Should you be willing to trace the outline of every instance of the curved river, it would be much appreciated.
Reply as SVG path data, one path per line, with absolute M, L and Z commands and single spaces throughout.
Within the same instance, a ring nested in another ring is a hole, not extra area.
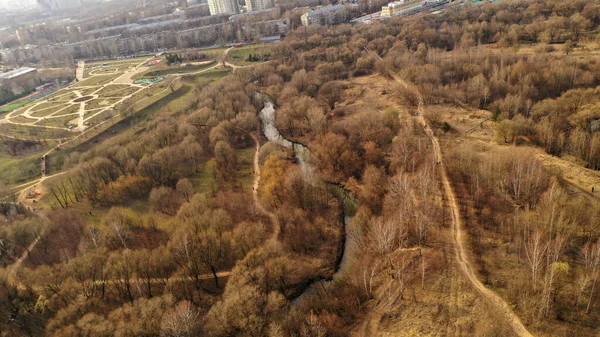
M 291 141 L 283 137 L 277 128 L 275 122 L 276 118 L 274 104 L 266 95 L 260 96 L 264 103 L 264 108 L 261 110 L 259 115 L 262 122 L 262 130 L 264 135 L 270 141 L 293 150 L 303 174 L 303 179 L 309 184 L 314 185 L 319 182 L 315 175 L 314 167 L 311 165 L 310 150 L 302 144 Z M 296 303 L 304 297 L 313 293 L 316 284 L 322 285 L 326 287 L 344 275 L 350 267 L 353 257 L 357 250 L 355 238 L 356 234 L 351 216 L 346 215 L 344 218 L 344 236 L 341 241 L 344 245 L 342 254 L 338 261 L 336 261 L 336 271 L 331 280 L 319 280 L 315 281 L 297 298 L 292 302 Z

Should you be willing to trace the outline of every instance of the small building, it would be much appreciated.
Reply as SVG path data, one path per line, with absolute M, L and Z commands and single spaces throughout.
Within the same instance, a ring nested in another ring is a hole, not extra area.
M 39 85 L 39 80 L 37 70 L 38 69 L 25 67 L 17 69 L 4 73 L 0 73 L 0 86 L 4 87 L 14 94 L 17 95 L 34 88 Z
M 401 0 L 393 2 L 392 2 L 387 5 L 382 7 L 381 16 L 382 17 L 387 18 L 397 16 L 397 15 L 402 9 L 406 8 L 406 6 L 409 1 L 410 0 Z
M 281 42 L 282 38 L 281 35 L 274 35 L 276 36 L 272 36 L 260 37 L 259 42 L 262 43 L 277 43 Z
M 331 25 L 340 24 L 346 22 L 348 17 L 347 8 L 343 5 L 329 5 L 306 13 L 301 16 L 302 24 L 306 27 L 316 25 Z

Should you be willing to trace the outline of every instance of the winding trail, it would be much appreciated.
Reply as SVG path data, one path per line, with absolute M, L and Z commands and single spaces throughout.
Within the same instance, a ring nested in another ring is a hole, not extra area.
M 425 132 L 430 139 L 432 143 L 441 176 L 444 194 L 450 208 L 452 216 L 452 241 L 457 262 L 461 270 L 468 280 L 479 293 L 483 297 L 497 309 L 505 317 L 503 317 L 512 328 L 516 336 L 523 337 L 531 337 L 533 336 L 525 327 L 519 318 L 499 295 L 486 287 L 478 278 L 468 256 L 464 243 L 464 232 L 462 228 L 462 221 L 456 196 L 449 179 L 438 140 L 433 131 L 423 116 L 425 111 L 425 103 L 421 94 L 417 88 L 410 85 L 397 75 L 394 75 L 394 80 L 405 88 L 413 91 L 418 96 L 418 115 L 416 118 L 423 127 Z
M 266 215 L 270 218 L 272 225 L 272 232 L 270 240 L 276 241 L 279 236 L 280 232 L 280 225 L 279 220 L 275 214 L 267 210 L 263 205 L 259 197 L 258 192 L 260 184 L 261 172 L 259 160 L 260 150 L 260 143 L 258 137 L 254 134 L 250 134 L 255 143 L 254 168 L 254 174 L 253 193 L 252 191 L 255 206 L 257 210 Z
M 478 278 L 468 256 L 464 243 L 464 232 L 462 228 L 462 221 L 456 196 L 448 177 L 447 170 L 443 161 L 442 151 L 438 140 L 430 126 L 424 117 L 425 107 L 425 102 L 422 95 L 416 86 L 410 84 L 396 74 L 392 74 L 393 79 L 405 88 L 412 91 L 418 97 L 418 116 L 415 117 L 423 127 L 425 132 L 432 143 L 441 176 L 444 194 L 450 208 L 452 216 L 452 242 L 454 249 L 456 259 L 460 269 L 472 285 L 486 301 L 493 305 L 504 317 L 513 330 L 516 336 L 523 337 L 533 337 L 533 335 L 528 331 L 519 318 L 499 295 L 487 288 Z M 382 61 L 384 60 L 375 52 L 364 47 L 365 50 Z

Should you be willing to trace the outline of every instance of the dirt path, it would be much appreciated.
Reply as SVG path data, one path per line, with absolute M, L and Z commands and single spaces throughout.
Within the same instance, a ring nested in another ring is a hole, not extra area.
M 167 282 L 171 283 L 182 282 L 190 282 L 195 281 L 195 278 L 189 277 L 174 277 L 172 278 L 168 278 Z M 124 282 L 126 279 L 109 279 L 107 280 L 98 280 L 94 281 L 94 284 L 99 285 L 103 283 L 109 283 Z M 148 282 L 148 280 L 140 277 L 136 277 L 134 278 L 130 278 L 128 282 L 140 284 L 144 284 Z M 210 280 L 214 279 L 214 276 L 211 272 L 206 274 L 198 275 L 197 280 Z M 152 284 L 164 284 L 165 278 L 150 278 L 149 281 Z M 231 271 L 222 271 L 216 273 L 218 278 L 228 277 L 232 274 Z
M 257 136 L 251 133 L 251 136 L 255 142 L 255 147 L 256 149 L 254 159 L 254 174 L 255 176 L 253 186 L 253 197 L 256 209 L 270 218 L 272 225 L 272 233 L 270 239 L 276 241 L 279 236 L 280 232 L 280 227 L 279 220 L 275 214 L 265 209 L 258 195 L 258 191 L 260 184 L 261 171 L 259 162 L 260 148 L 260 144 L 259 140 Z
M 78 61 L 78 66 L 76 72 L 76 77 L 77 81 L 83 81 L 84 79 L 85 65 L 85 61 Z
M 419 91 L 398 76 L 394 76 L 395 81 L 404 87 L 415 92 L 418 98 L 418 114 L 417 119 L 430 139 L 432 143 L 441 176 L 444 193 L 452 214 L 452 229 L 453 243 L 456 259 L 461 270 L 471 284 L 482 296 L 486 300 L 495 307 L 503 314 L 504 318 L 514 331 L 515 336 L 526 337 L 533 337 L 514 313 L 505 301 L 497 294 L 484 286 L 477 276 L 467 254 L 464 242 L 464 233 L 462 227 L 462 219 L 460 215 L 458 203 L 453 189 L 451 185 L 443 159 L 439 141 L 423 116 L 425 103 Z
M 136 66 L 133 70 L 126 70 L 124 74 L 112 81 L 111 84 L 133 84 L 133 77 L 138 74 L 142 73 L 148 70 L 150 68 L 146 66 L 143 65 L 154 59 L 154 57 L 150 57 Z

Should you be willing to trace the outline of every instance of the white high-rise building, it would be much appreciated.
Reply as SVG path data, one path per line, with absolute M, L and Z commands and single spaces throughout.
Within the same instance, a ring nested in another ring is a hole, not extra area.
M 239 6 L 237 0 L 208 0 L 209 8 L 211 15 L 228 14 L 236 14 L 240 13 Z
M 39 0 L 38 3 L 43 9 L 48 10 L 67 9 L 80 8 L 82 5 L 81 0 Z
M 274 0 L 245 0 L 246 6 L 247 11 L 249 12 L 253 11 L 257 11 L 266 9 L 271 8 L 275 6 L 275 4 Z

